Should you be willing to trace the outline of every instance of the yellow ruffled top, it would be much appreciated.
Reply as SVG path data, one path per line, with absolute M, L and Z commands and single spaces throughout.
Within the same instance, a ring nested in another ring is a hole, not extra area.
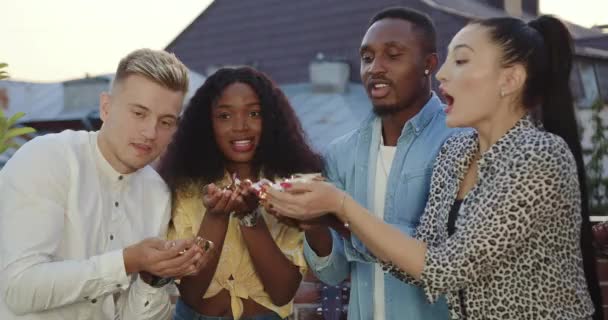
M 223 289 L 229 290 L 231 298 L 231 306 L 233 317 L 238 320 L 243 312 L 243 304 L 241 299 L 250 299 L 276 313 L 284 318 L 292 314 L 293 301 L 280 307 L 273 304 L 260 279 L 257 275 L 240 230 L 239 219 L 230 216 L 223 247 L 215 274 L 203 298 L 213 297 Z M 206 210 L 202 202 L 202 183 L 191 182 L 181 187 L 176 193 L 173 204 L 172 221 L 168 231 L 168 239 L 177 239 L 192 238 L 197 234 Z M 297 228 L 291 227 L 277 221 L 275 217 L 262 210 L 263 216 L 272 237 L 279 248 L 294 265 L 298 266 L 303 277 L 307 271 L 307 265 L 304 258 L 303 249 L 304 233 Z M 219 188 L 230 185 L 231 179 L 228 174 L 216 184 Z

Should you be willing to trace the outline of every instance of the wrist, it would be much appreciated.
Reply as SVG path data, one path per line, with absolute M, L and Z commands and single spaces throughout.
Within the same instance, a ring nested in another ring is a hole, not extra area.
M 230 214 L 228 213 L 216 213 L 209 211 L 206 212 L 209 214 L 205 214 L 203 221 L 204 220 L 209 221 L 213 223 L 222 224 L 228 224 L 230 216 Z
M 256 226 L 261 215 L 260 212 L 260 207 L 256 207 L 254 210 L 247 214 L 240 217 L 239 220 L 239 224 L 243 227 L 245 227 L 252 228 Z
M 345 209 L 346 202 L 348 197 L 347 193 L 343 191 L 339 191 L 337 194 L 334 212 L 337 219 L 338 218 L 342 223 L 347 223 L 348 221 L 347 217 L 347 213 Z
M 153 275 L 149 273 L 144 271 L 140 271 L 139 274 L 139 278 L 144 282 L 148 284 L 150 284 L 153 278 Z
M 161 288 L 170 283 L 174 281 L 174 279 L 170 277 L 162 277 L 151 274 L 145 271 L 141 271 L 139 274 L 139 278 L 145 283 L 150 286 L 154 288 Z
M 123 259 L 126 273 L 129 274 L 137 273 L 141 271 L 141 269 L 137 256 L 137 250 L 135 246 L 130 246 L 123 249 Z

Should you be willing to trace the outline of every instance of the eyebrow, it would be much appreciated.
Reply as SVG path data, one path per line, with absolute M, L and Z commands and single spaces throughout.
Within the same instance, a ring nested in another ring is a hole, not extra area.
M 141 108 L 139 109 L 144 109 L 146 111 L 150 111 L 149 108 L 146 107 L 140 104 L 136 103 L 130 103 L 128 104 L 132 107 Z
M 129 103 L 130 106 L 138 108 L 143 109 L 147 112 L 150 112 L 150 109 L 140 104 L 136 103 Z M 170 114 L 163 114 L 159 116 L 162 118 L 169 117 L 176 120 L 178 119 L 178 117 L 174 115 Z
M 400 49 L 407 49 L 407 46 L 401 43 L 395 41 L 385 42 L 384 45 L 386 47 L 396 47 Z
M 227 104 L 223 104 L 219 105 L 216 105 L 215 108 L 219 108 L 226 109 L 232 108 L 234 106 Z M 261 102 L 259 101 L 256 101 L 248 103 L 245 106 L 249 107 L 254 106 L 261 106 Z
M 368 45 L 364 45 L 360 47 L 359 50 L 360 54 L 361 53 L 365 51 L 368 51 L 370 48 L 370 46 Z
M 472 51 L 475 52 L 475 50 L 471 47 L 469 45 L 463 44 L 459 44 L 455 46 L 452 49 L 452 51 L 455 51 L 456 49 L 463 48 L 467 48 Z
M 395 47 L 399 49 L 404 50 L 408 49 L 407 46 L 403 45 L 403 44 L 396 41 L 391 41 L 381 44 L 385 47 Z M 359 52 L 361 53 L 365 51 L 371 50 L 371 45 L 367 44 L 360 46 Z

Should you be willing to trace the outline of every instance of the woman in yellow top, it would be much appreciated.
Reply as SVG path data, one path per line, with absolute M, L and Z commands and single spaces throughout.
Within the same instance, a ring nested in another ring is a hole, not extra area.
M 282 319 L 291 314 L 293 297 L 307 268 L 303 255 L 303 233 L 298 229 L 278 221 L 258 206 L 258 200 L 250 188 L 227 189 L 235 175 L 241 180 L 249 179 L 254 182 L 262 178 L 288 177 L 293 174 L 319 172 L 322 168 L 322 158 L 308 146 L 299 121 L 284 94 L 263 74 L 250 68 L 221 69 L 208 78 L 202 87 L 197 90 L 184 114 L 173 141 L 160 165 L 160 172 L 173 192 L 173 212 L 168 238 L 184 238 L 200 236 L 215 243 L 215 255 L 198 275 L 183 278 L 179 284 L 180 296 L 176 306 L 175 319 Z

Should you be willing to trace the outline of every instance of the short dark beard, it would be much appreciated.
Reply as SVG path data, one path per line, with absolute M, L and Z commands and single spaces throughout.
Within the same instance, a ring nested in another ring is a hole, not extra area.
M 373 105 L 373 111 L 375 115 L 380 117 L 389 116 L 396 114 L 403 110 L 407 109 L 407 105 L 398 105 L 394 104 L 396 105 L 384 105 L 379 107 L 375 105 Z

